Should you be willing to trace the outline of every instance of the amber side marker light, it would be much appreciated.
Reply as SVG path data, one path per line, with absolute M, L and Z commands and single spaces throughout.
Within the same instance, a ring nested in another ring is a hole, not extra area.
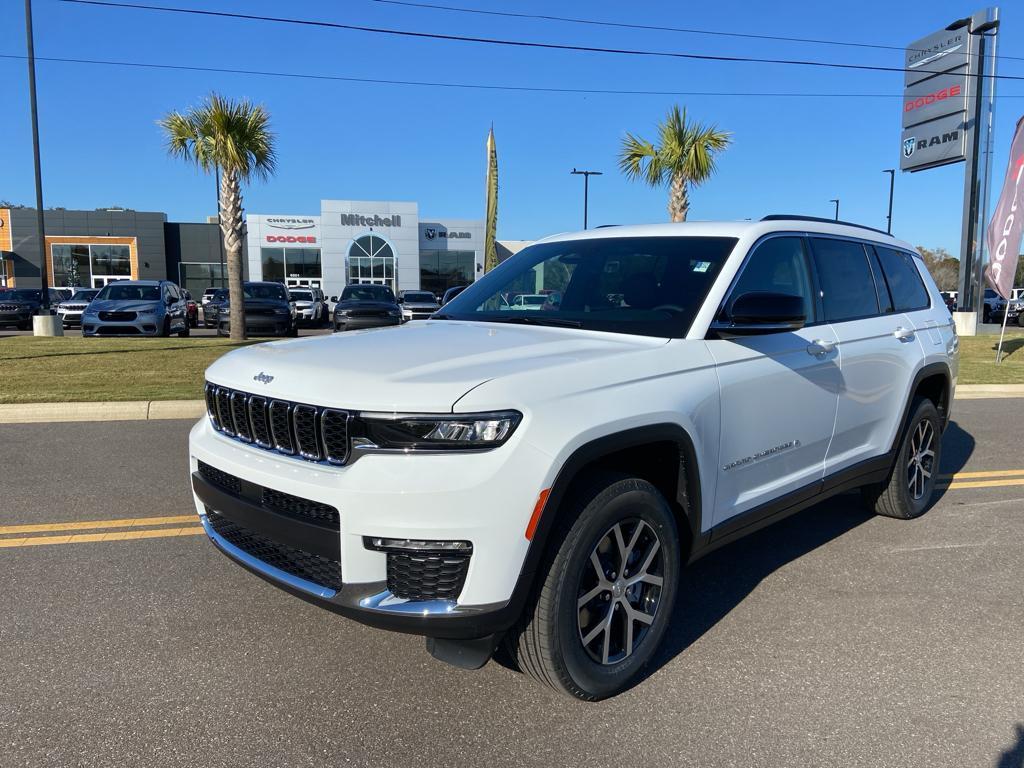
M 549 488 L 541 491 L 525 532 L 525 539 L 532 541 L 547 501 L 551 489 Z

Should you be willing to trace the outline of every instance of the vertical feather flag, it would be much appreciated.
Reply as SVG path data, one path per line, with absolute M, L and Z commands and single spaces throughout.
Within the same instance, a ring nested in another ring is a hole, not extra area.
M 498 260 L 496 246 L 496 235 L 498 200 L 498 176 L 497 155 L 492 124 L 486 143 L 488 162 L 488 166 L 486 182 L 486 207 L 484 271 L 488 272 L 498 265 Z

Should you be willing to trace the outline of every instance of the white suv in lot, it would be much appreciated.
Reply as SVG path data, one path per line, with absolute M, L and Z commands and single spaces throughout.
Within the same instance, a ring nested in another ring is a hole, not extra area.
M 866 503 L 883 516 L 914 518 L 927 509 L 937 478 L 942 433 L 949 419 L 957 372 L 958 339 L 941 296 L 912 246 L 869 228 L 807 218 L 774 216 L 761 221 L 613 227 L 551 237 L 526 248 L 483 277 L 424 323 L 247 347 L 227 354 L 208 368 L 206 394 L 209 413 L 190 433 L 190 464 L 196 509 L 210 538 L 228 557 L 295 595 L 373 626 L 424 635 L 432 655 L 468 669 L 484 665 L 500 645 L 528 676 L 584 700 L 610 696 L 636 681 L 666 633 L 684 565 L 732 540 L 837 493 L 860 488 Z M 511 312 L 508 296 L 560 294 L 558 303 Z

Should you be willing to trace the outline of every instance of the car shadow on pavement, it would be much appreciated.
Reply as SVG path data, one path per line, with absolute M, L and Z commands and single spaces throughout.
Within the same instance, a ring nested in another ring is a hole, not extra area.
M 737 606 L 766 578 L 776 570 L 826 544 L 874 517 L 874 513 L 865 506 L 858 490 L 834 497 L 715 551 L 684 570 L 672 621 L 660 650 L 650 664 L 644 677 L 652 675 L 704 635 Z M 975 439 L 952 420 L 944 433 L 941 472 L 953 475 L 962 468 L 974 451 Z M 936 491 L 935 502 L 941 497 L 941 488 Z
M 1024 724 L 1016 724 L 1015 743 L 1008 749 L 1002 753 L 999 760 L 996 764 L 996 768 L 1024 768 Z

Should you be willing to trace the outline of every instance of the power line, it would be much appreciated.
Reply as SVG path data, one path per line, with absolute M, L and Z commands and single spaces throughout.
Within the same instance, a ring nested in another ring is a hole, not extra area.
M 334 75 L 202 66 L 61 57 L 46 57 L 36 56 L 36 61 L 178 71 L 186 71 L 316 80 L 419 87 L 524 92 L 638 96 L 759 97 L 785 98 L 902 98 L 901 94 L 888 93 L 802 92 L 681 91 L 637 90 L 508 85 L 368 78 Z M 26 56 L 11 54 L 0 54 L 1 59 L 25 60 Z M 1024 94 L 999 94 L 996 98 L 1024 98 Z
M 376 3 L 427 9 L 492 16 L 562 22 L 595 26 L 651 31 L 671 32 L 711 36 L 837 46 L 897 51 L 916 50 L 900 46 L 872 43 L 749 33 L 731 32 L 693 28 L 617 22 L 542 14 L 533 14 L 518 12 L 488 10 L 427 3 L 415 2 L 408 0 L 371 0 Z M 1024 61 L 1024 57 L 999 55 L 997 59 Z
M 222 18 L 227 18 L 347 30 L 412 38 L 474 43 L 514 47 L 637 56 L 720 62 L 772 64 L 850 70 L 902 73 L 912 71 L 922 74 L 940 74 L 940 71 L 924 70 L 908 70 L 902 67 L 856 64 L 810 60 L 749 57 L 615 48 L 512 40 L 372 27 L 331 22 L 197 9 L 190 9 L 134 3 L 117 3 L 106 0 L 59 0 L 65 3 L 126 9 L 143 10 Z M 986 74 L 981 77 L 1024 82 L 1024 76 Z

